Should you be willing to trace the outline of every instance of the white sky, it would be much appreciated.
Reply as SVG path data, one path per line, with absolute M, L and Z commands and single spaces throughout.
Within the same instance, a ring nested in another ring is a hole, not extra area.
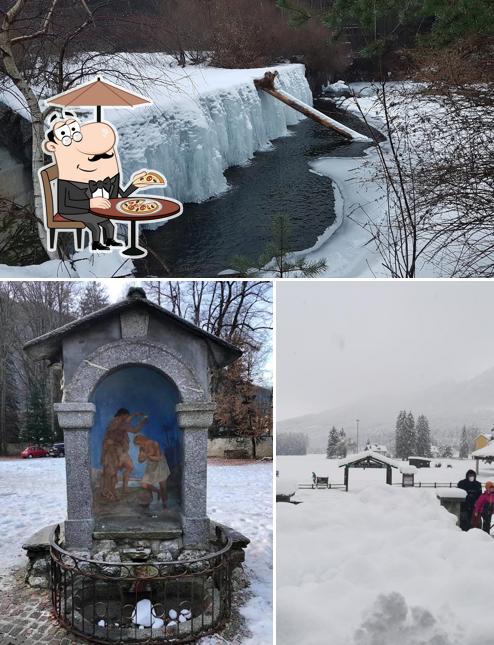
M 370 396 L 403 390 L 418 391 L 431 385 L 447 381 L 468 379 L 494 366 L 494 281 L 375 281 L 318 281 L 279 281 L 276 290 L 277 307 L 276 373 L 277 416 L 279 420 L 331 409 Z

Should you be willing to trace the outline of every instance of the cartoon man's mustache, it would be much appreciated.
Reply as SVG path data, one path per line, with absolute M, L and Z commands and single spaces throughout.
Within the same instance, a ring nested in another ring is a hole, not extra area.
M 101 159 L 109 159 L 113 157 L 115 153 L 100 153 L 102 154 L 97 154 L 93 156 L 88 158 L 88 161 L 93 162 L 95 162 Z

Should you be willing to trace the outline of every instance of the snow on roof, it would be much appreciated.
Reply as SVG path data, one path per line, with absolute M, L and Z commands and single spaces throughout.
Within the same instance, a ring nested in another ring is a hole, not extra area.
M 493 436 L 493 435 L 492 431 L 491 433 L 482 433 L 478 435 L 477 435 L 476 439 L 482 437 L 489 440 L 489 441 L 492 440 Z
M 400 466 L 399 468 L 399 472 L 402 474 L 414 474 L 418 472 L 418 469 L 414 466 Z
M 294 494 L 298 489 L 298 485 L 297 481 L 290 478 L 276 478 L 276 491 L 277 495 L 281 495 L 290 496 Z
M 432 461 L 432 459 L 430 458 L 419 456 L 409 456 L 409 460 L 413 459 L 418 460 L 428 461 Z
M 472 452 L 472 457 L 483 458 L 490 457 L 494 458 L 494 441 L 484 447 L 479 449 Z
M 399 463 L 394 460 L 384 456 L 382 454 L 369 450 L 350 455 L 346 458 L 339 461 L 338 466 L 340 467 L 348 465 L 359 461 L 368 457 L 372 457 L 373 460 L 377 461 L 390 466 L 397 468 L 399 467 Z
M 446 488 L 437 492 L 437 498 L 444 498 L 465 499 L 467 494 L 465 490 L 457 488 Z

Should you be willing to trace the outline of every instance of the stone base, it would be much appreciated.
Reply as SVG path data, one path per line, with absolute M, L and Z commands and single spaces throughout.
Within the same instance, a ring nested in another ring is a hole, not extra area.
M 195 548 L 200 549 L 208 546 L 210 534 L 210 522 L 208 518 L 194 519 L 182 516 L 182 525 L 184 545 L 189 548 Z
M 66 549 L 90 549 L 92 544 L 92 537 L 94 525 L 94 521 L 90 518 L 85 520 L 66 520 L 64 524 L 65 534 L 64 543 Z
M 95 540 L 140 540 L 144 539 L 151 540 L 165 540 L 178 538 L 182 536 L 182 529 L 180 519 L 178 515 L 174 513 L 169 513 L 168 517 L 160 518 L 159 521 L 152 518 L 132 517 L 126 518 L 118 517 L 108 517 L 96 519 L 92 535 Z
M 25 550 L 28 558 L 26 569 L 25 581 L 30 586 L 36 588 L 48 589 L 50 577 L 50 538 L 57 525 L 55 524 L 43 528 L 30 537 L 21 547 Z

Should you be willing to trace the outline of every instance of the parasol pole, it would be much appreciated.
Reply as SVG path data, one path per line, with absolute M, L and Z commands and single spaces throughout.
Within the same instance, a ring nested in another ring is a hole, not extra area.
M 96 120 L 97 122 L 101 122 L 101 107 L 102 106 L 98 105 L 96 107 Z M 100 77 L 97 77 L 97 81 L 100 81 Z

